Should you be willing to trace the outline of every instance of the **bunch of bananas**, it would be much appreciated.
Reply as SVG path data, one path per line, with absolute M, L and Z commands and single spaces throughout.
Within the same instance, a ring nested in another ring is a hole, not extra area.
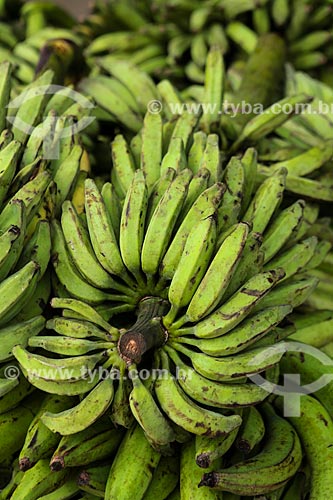
M 333 451 L 332 359 L 333 353 L 332 251 L 333 239 L 330 209 L 333 199 L 331 109 L 331 2 L 260 0 L 190 2 L 183 0 L 96 1 L 90 16 L 79 23 L 53 3 L 36 1 L 24 4 L 0 0 L 0 334 L 3 339 L 0 349 L 0 500 L 130 499 L 233 500 L 244 498 L 275 500 L 325 500 L 332 497 Z M 321 379 L 328 382 L 313 394 L 300 397 L 300 418 L 287 411 L 284 399 L 269 392 L 288 375 L 308 386 Z M 307 344 L 306 352 L 288 351 L 288 341 Z M 318 359 L 309 354 L 314 347 L 322 351 Z
M 259 37 L 266 33 L 276 31 L 283 34 L 289 44 L 288 58 L 297 69 L 308 70 L 324 67 L 323 76 L 329 78 L 333 53 L 330 46 L 332 21 L 332 8 L 330 0 L 323 0 L 314 4 L 309 0 L 244 0 L 236 2 L 232 0 L 210 0 L 190 2 L 186 0 L 169 0 L 152 2 L 127 0 L 122 2 L 109 1 L 103 9 L 114 21 L 109 33 L 103 33 L 89 44 L 85 52 L 93 65 L 96 58 L 107 58 L 111 52 L 116 58 L 126 60 L 138 65 L 145 72 L 158 78 L 169 78 L 182 85 L 187 81 L 202 84 L 204 80 L 204 69 L 206 57 L 211 47 L 216 46 L 224 54 L 231 55 L 238 68 L 242 66 L 246 56 L 254 51 Z

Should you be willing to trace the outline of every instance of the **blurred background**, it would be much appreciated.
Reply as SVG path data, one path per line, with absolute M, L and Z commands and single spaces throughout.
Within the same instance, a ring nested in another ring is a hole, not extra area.
M 89 9 L 90 0 L 55 0 L 55 3 L 65 8 L 73 14 L 79 19 L 86 16 L 88 14 L 90 7 Z

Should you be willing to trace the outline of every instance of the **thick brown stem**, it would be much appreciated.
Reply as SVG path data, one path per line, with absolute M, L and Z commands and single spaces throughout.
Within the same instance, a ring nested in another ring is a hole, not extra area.
M 118 350 L 122 358 L 129 363 L 134 363 L 139 364 L 144 353 L 151 349 L 160 347 L 165 343 L 167 334 L 162 324 L 161 318 L 165 314 L 169 307 L 169 303 L 165 300 L 158 297 L 146 297 L 140 301 L 138 311 L 137 321 L 129 330 L 120 337 L 118 345 Z

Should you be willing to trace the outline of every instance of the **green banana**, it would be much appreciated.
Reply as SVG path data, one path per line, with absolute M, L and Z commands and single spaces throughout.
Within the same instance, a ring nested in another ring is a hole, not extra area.
M 87 428 L 77 433 L 62 437 L 50 461 L 50 467 L 52 471 L 57 471 L 67 467 L 73 467 L 84 466 L 97 461 L 106 459 L 114 454 L 118 447 L 123 437 L 123 433 L 121 429 L 116 429 L 110 425 L 110 423 L 106 417 L 103 417 Z
M 57 445 L 60 439 L 59 435 L 51 432 L 41 421 L 41 416 L 45 411 L 46 409 L 50 411 L 61 411 L 69 408 L 73 402 L 72 399 L 66 396 L 61 397 L 53 395 L 47 395 L 42 402 L 38 412 L 32 421 L 27 431 L 24 443 L 19 456 L 19 462 L 20 470 L 25 471 L 31 468 L 39 460 L 47 457 L 51 454 L 51 450 Z
M 65 288 L 68 293 L 78 299 L 92 304 L 101 303 L 107 300 L 113 300 L 114 296 L 103 291 L 87 283 L 77 270 L 67 249 L 60 223 L 56 221 L 52 221 L 51 226 L 52 242 L 53 246 L 51 260 L 57 276 L 60 282 Z
M 155 274 L 168 246 L 172 231 L 175 226 L 178 213 L 184 202 L 192 174 L 190 170 L 183 170 L 174 179 L 158 204 L 152 216 L 146 231 L 142 247 L 141 258 L 142 269 L 146 275 L 151 276 Z
M 236 408 L 261 403 L 267 396 L 267 392 L 257 385 L 248 383 L 231 383 L 220 383 L 206 378 L 198 373 L 193 369 L 187 366 L 176 353 L 169 348 L 165 347 L 171 359 L 176 363 L 180 373 L 178 381 L 180 387 L 179 391 L 184 391 L 190 398 L 199 403 L 216 408 Z M 226 418 L 231 420 L 237 422 L 239 416 L 235 415 Z M 212 433 L 207 433 L 207 436 L 215 437 Z M 163 409 L 163 405 L 160 400 Z
M 205 78 L 205 82 L 204 86 L 205 90 L 205 95 L 203 103 L 204 112 L 201 120 L 205 132 L 209 133 L 211 129 L 219 120 L 221 112 L 224 81 L 224 63 L 220 48 L 216 46 L 211 47 L 206 59 Z M 205 109 L 206 105 L 210 107 L 210 109 Z M 215 183 L 218 179 L 214 179 Z
M 264 445 L 260 452 L 254 457 L 243 462 L 234 465 L 220 471 L 209 472 L 204 475 L 199 486 L 208 486 L 213 489 L 222 490 L 241 495 L 260 495 L 269 493 L 277 489 L 286 483 L 297 471 L 301 463 L 302 457 L 302 451 L 300 442 L 296 432 L 290 424 L 284 419 L 276 415 L 273 409 L 266 404 L 263 411 L 267 422 L 268 435 Z
M 143 431 L 139 425 L 136 425 L 127 431 L 114 460 L 112 463 L 106 486 L 105 495 L 105 500 L 110 500 L 114 498 L 121 500 L 129 500 L 133 498 L 133 490 L 135 494 L 138 500 L 143 498 L 145 492 L 148 488 L 153 476 L 154 471 L 158 465 L 160 458 L 160 454 L 151 447 L 145 436 Z M 130 464 L 128 458 L 129 456 L 133 457 Z
M 232 157 L 227 165 L 223 175 L 223 181 L 227 187 L 220 207 L 218 213 L 219 233 L 222 229 L 224 231 L 238 222 L 242 204 L 242 196 L 245 178 L 245 172 L 241 161 L 236 157 Z
M 236 327 L 226 334 L 219 337 L 203 339 L 182 336 L 174 339 L 174 345 L 176 348 L 176 343 L 183 343 L 196 346 L 204 353 L 210 356 L 225 356 L 234 354 L 241 352 L 254 344 L 263 338 L 287 316 L 292 310 L 291 305 L 277 305 L 262 310 L 248 318 L 244 320 Z
M 15 175 L 21 148 L 21 144 L 17 141 L 11 140 L 6 146 L 1 149 L 0 154 L 0 161 L 1 167 L 0 178 L 1 182 L 0 193 L 0 204 L 2 205 L 6 197 L 10 187 Z
M 333 447 L 331 446 L 332 436 L 332 420 L 330 416 L 323 406 L 314 397 L 307 395 L 302 395 L 301 399 L 300 416 L 296 417 L 288 417 L 300 438 L 311 470 L 309 498 L 321 500 L 330 496 L 332 488 L 331 475 L 332 461 L 331 457 Z M 282 405 L 279 399 L 277 402 L 279 409 Z
M 241 257 L 245 244 L 248 233 L 248 225 L 241 223 L 234 227 L 234 228 L 226 238 L 218 250 L 194 294 L 190 302 L 186 311 L 186 315 L 189 321 L 194 322 L 199 320 L 208 315 L 220 302 Z M 223 275 L 219 272 L 223 266 Z
M 133 388 L 129 396 L 129 404 L 132 412 L 135 418 L 144 431 L 147 438 L 152 445 L 157 449 L 162 446 L 166 445 L 175 440 L 175 435 L 172 429 L 158 407 L 150 391 L 143 383 L 140 379 L 139 375 L 134 365 L 129 367 L 129 375 L 133 384 Z
M 45 378 L 56 381 L 64 381 L 74 379 L 87 377 L 94 369 L 97 363 L 102 360 L 105 355 L 103 352 L 99 354 L 94 354 L 86 356 L 78 356 L 61 359 L 48 358 L 37 354 L 28 353 L 21 345 L 16 345 L 12 351 L 17 360 L 24 365 L 30 365 L 30 370 L 43 375 Z
M 148 111 L 145 116 L 142 131 L 142 141 L 141 160 L 140 167 L 144 173 L 147 187 L 149 193 L 151 192 L 153 185 L 159 180 L 162 157 L 162 120 L 160 114 L 155 114 Z
M 99 262 L 107 272 L 121 277 L 126 280 L 126 270 L 120 254 L 118 244 L 109 215 L 102 197 L 95 183 L 92 179 L 87 179 L 85 183 L 85 204 L 87 219 L 87 223 L 92 246 Z
M 233 415 L 228 417 L 209 410 L 205 410 L 190 399 L 186 395 L 180 387 L 177 380 L 169 373 L 168 377 L 161 377 L 156 380 L 155 385 L 155 392 L 159 403 L 162 409 L 174 423 L 194 434 L 215 437 L 223 436 L 229 433 L 240 425 L 242 419 L 237 415 Z M 169 371 L 169 364 L 168 359 L 165 353 L 161 352 L 162 360 L 162 367 Z
M 196 463 L 200 468 L 204 468 L 206 469 L 214 466 L 214 462 L 218 459 L 223 457 L 229 450 L 233 445 L 239 431 L 239 428 L 236 429 L 230 432 L 227 436 L 223 436 L 220 438 L 210 438 L 206 436 L 198 435 L 195 438 L 195 459 Z
M 254 308 L 272 289 L 284 276 L 284 271 L 280 269 L 272 271 L 267 271 L 254 276 L 247 281 L 229 300 L 215 311 L 195 325 L 187 327 L 181 328 L 176 323 L 174 326 L 173 335 L 177 337 L 184 335 L 194 335 L 199 338 L 214 338 L 229 332 L 233 328 L 239 324 Z
M 58 488 L 64 481 L 68 471 L 61 471 L 56 474 L 50 474 L 49 470 L 48 461 L 47 459 L 41 459 L 31 469 L 24 473 L 24 475 L 14 492 L 11 498 L 14 500 L 37 500 L 42 496 Z
M 139 283 L 142 283 L 143 279 L 141 276 L 141 256 L 144 234 L 144 227 L 148 203 L 148 192 L 143 172 L 137 169 L 132 181 L 131 186 L 127 192 L 123 207 L 121 218 L 119 243 L 121 256 L 125 265 L 130 272 L 135 276 Z
M 111 145 L 112 157 L 113 168 L 112 172 L 117 178 L 117 182 L 121 187 L 121 197 L 125 196 L 131 184 L 132 180 L 135 170 L 134 160 L 132 155 L 129 149 L 126 141 L 123 135 L 118 134 L 113 141 Z
M 285 187 L 287 171 L 281 168 L 279 171 L 272 175 L 263 182 L 257 190 L 254 197 L 242 219 L 252 224 L 252 231 L 263 233 L 269 223 L 271 218 L 278 207 L 281 201 Z
M 0 292 L 2 299 L 0 310 L 0 325 L 3 325 L 12 319 L 18 313 L 17 308 L 21 309 L 26 304 L 29 299 L 29 293 L 34 290 L 34 288 L 40 275 L 40 269 L 38 264 L 33 261 L 31 261 L 19 270 L 4 280 L 0 285 Z
M 237 437 L 235 441 L 235 445 L 237 449 L 246 454 L 249 455 L 262 440 L 264 436 L 265 432 L 265 426 L 264 421 L 259 410 L 255 407 L 250 407 L 245 409 L 243 415 L 243 421 Z
M 195 461 L 195 442 L 193 439 L 187 443 L 183 444 L 180 454 L 180 494 L 182 499 L 187 500 L 194 498 L 201 500 L 218 500 L 218 494 L 214 491 L 209 489 L 203 490 L 198 490 L 198 484 L 202 475 L 202 471 Z
M 202 219 L 204 213 L 207 213 L 210 209 L 213 214 L 220 202 L 225 189 L 222 183 L 217 183 L 212 186 L 201 193 L 187 213 L 179 227 L 168 248 L 162 261 L 159 269 L 159 273 L 162 280 L 172 279 L 179 263 L 189 234 L 194 227 L 198 219 Z
M 76 433 L 85 429 L 100 417 L 107 409 L 110 405 L 112 401 L 114 393 L 113 382 L 109 377 L 108 379 L 103 380 L 95 387 L 91 391 L 79 404 L 70 409 L 65 410 L 59 413 L 53 413 L 49 411 L 45 412 L 41 417 L 41 421 L 53 432 L 58 432 L 62 435 L 67 435 Z
M 191 361 L 194 369 L 201 375 L 211 380 L 222 381 L 231 381 L 243 378 L 254 373 L 261 372 L 266 370 L 280 361 L 283 353 L 279 352 L 273 353 L 270 357 L 266 348 L 255 348 L 247 351 L 236 356 L 216 358 L 202 353 L 195 352 L 184 347 L 178 344 L 171 344 L 174 349 L 188 357 Z M 253 366 L 253 357 L 258 356 L 259 361 Z M 172 357 L 169 345 L 166 348 Z M 259 356 L 262 354 L 267 354 L 264 356 Z
M 144 495 L 144 500 L 153 500 L 157 498 L 160 500 L 165 500 L 174 489 L 177 485 L 179 478 L 179 461 L 177 456 L 171 457 L 164 457 L 162 456 L 155 470 L 151 481 Z
M 78 476 L 77 483 L 80 489 L 87 492 L 99 497 L 104 498 L 106 484 L 110 467 L 109 465 L 97 465 L 95 466 L 91 466 L 87 468 L 80 472 Z
M 265 231 L 262 249 L 265 255 L 265 263 L 271 260 L 285 245 L 288 241 L 298 229 L 303 218 L 305 204 L 303 200 L 299 200 L 289 207 L 283 210 L 271 223 L 267 231 Z
M 169 287 L 168 297 L 171 307 L 168 313 L 163 319 L 163 323 L 167 328 L 173 323 L 178 311 L 189 304 L 209 265 L 209 262 L 215 247 L 216 241 L 216 224 L 214 212 L 208 211 L 190 232 L 185 244 L 183 253 Z
M 73 474 L 72 477 L 67 477 L 65 483 L 61 485 L 56 489 L 49 493 L 38 498 L 41 500 L 66 500 L 71 498 L 79 492 L 79 488 L 77 484 L 77 479 L 75 474 Z

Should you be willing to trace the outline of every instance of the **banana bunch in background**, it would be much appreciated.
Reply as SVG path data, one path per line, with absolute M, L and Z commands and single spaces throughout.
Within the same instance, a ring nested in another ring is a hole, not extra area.
M 330 47 L 332 19 L 332 10 L 330 2 L 324 0 L 313 5 L 309 0 L 294 1 L 280 0 L 248 0 L 237 2 L 230 0 L 195 2 L 176 0 L 151 2 L 126 0 L 125 2 L 108 1 L 104 9 L 114 21 L 110 31 L 97 37 L 87 46 L 86 53 L 91 64 L 95 64 L 95 58 L 108 58 L 111 53 L 118 59 L 122 59 L 138 65 L 145 72 L 159 79 L 168 78 L 182 86 L 183 82 L 189 81 L 198 84 L 203 84 L 205 61 L 209 50 L 214 46 L 218 47 L 223 54 L 232 55 L 232 59 L 241 64 L 255 49 L 259 36 L 271 32 L 279 32 L 289 43 L 288 59 L 299 69 L 308 71 L 324 67 L 323 76 L 329 79 L 329 70 L 333 55 Z

